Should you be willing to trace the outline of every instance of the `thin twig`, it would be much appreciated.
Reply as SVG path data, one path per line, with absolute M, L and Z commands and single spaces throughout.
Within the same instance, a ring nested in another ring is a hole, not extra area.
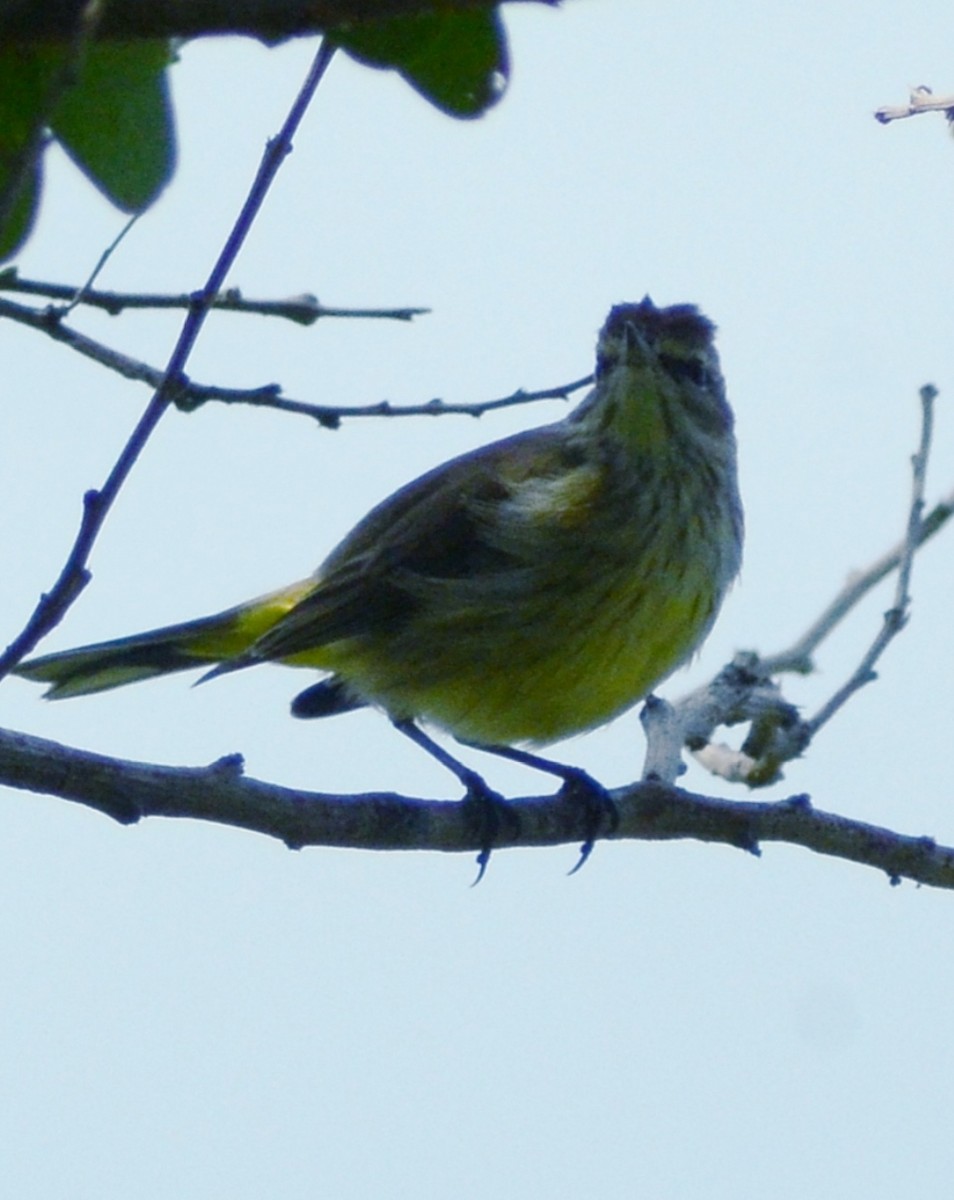
M 814 652 L 820 644 L 849 612 L 880 582 L 898 568 L 905 551 L 908 539 L 903 539 L 864 570 L 853 573 L 842 588 L 814 623 L 787 649 L 759 659 L 765 673 L 772 675 L 788 672 L 808 674 L 814 670 Z M 917 534 L 917 547 L 921 547 L 944 526 L 954 513 L 954 490 L 934 506 L 921 522 Z
M 942 111 L 946 112 L 949 120 L 954 112 L 954 95 L 935 97 L 929 87 L 922 85 L 911 89 L 908 104 L 903 106 L 885 106 L 875 111 L 874 116 L 880 123 L 885 124 L 915 116 L 925 112 Z
M 334 48 L 323 40 L 278 136 L 270 141 L 244 203 L 202 290 L 195 296 L 159 386 L 111 470 L 101 490 L 85 493 L 80 529 L 61 572 L 51 591 L 43 595 L 21 633 L 0 657 L 0 679 L 56 625 L 90 579 L 87 561 L 110 508 L 151 434 L 177 394 L 187 361 L 208 314 L 213 298 L 219 293 L 284 158 L 290 153 L 293 136 L 333 56 Z
M 803 753 L 813 737 L 858 689 L 874 678 L 874 668 L 881 655 L 906 622 L 910 603 L 910 578 L 914 553 L 954 514 L 954 494 L 936 505 L 926 517 L 922 517 L 927 465 L 933 429 L 933 408 L 937 389 L 928 384 L 920 389 L 922 420 L 918 449 L 912 458 L 912 490 L 904 539 L 865 571 L 850 580 L 807 631 L 787 650 L 767 657 L 743 651 L 711 681 L 675 702 L 676 730 L 682 742 L 708 771 L 728 780 L 756 787 L 779 781 L 782 765 Z M 809 672 L 814 668 L 813 655 L 819 644 L 877 583 L 893 570 L 899 571 L 894 600 L 872 645 L 846 683 L 810 719 L 802 719 L 796 708 L 784 700 L 775 677 L 785 671 Z M 739 749 L 711 741 L 717 727 L 748 723 L 751 729 Z M 670 741 L 677 735 L 669 730 Z
M 22 278 L 14 267 L 0 272 L 0 290 L 22 294 L 42 296 L 49 299 L 69 301 L 65 307 L 55 312 L 57 316 L 66 316 L 78 303 L 101 309 L 113 316 L 130 309 L 164 310 L 190 310 L 196 302 L 191 294 L 147 293 L 129 293 L 91 289 L 90 281 L 79 289 L 73 286 Z M 355 308 L 322 305 L 313 295 L 307 293 L 278 300 L 244 298 L 239 288 L 228 288 L 213 298 L 210 307 L 216 310 L 283 318 L 308 327 L 323 318 L 409 320 L 431 311 L 427 307 Z M 101 257 L 94 274 L 94 278 L 120 238 Z
M 185 382 L 177 402 L 180 408 L 190 411 L 208 400 L 266 408 L 310 417 L 326 428 L 337 429 L 346 419 L 463 415 L 477 418 L 490 411 L 553 399 L 567 400 L 573 392 L 592 384 L 592 375 L 570 383 L 533 391 L 518 389 L 504 397 L 467 403 L 451 402 L 436 398 L 420 403 L 399 405 L 387 400 L 377 401 L 361 406 L 339 406 L 317 405 L 282 396 L 280 385 L 271 384 L 252 389 L 230 389 L 213 385 L 201 385 Z
M 907 622 L 911 600 L 909 588 L 914 555 L 920 540 L 919 534 L 923 509 L 927 467 L 933 428 L 933 412 L 937 389 L 931 385 L 925 385 L 920 390 L 922 413 L 921 437 L 919 447 L 912 459 L 912 493 L 904 545 L 898 568 L 898 575 L 893 606 L 885 613 L 882 627 L 856 669 L 842 687 L 837 690 L 806 724 L 810 736 L 814 736 L 853 694 L 875 678 L 874 667 L 887 647 Z
M 574 392 L 592 385 L 595 377 L 591 374 L 569 383 L 531 391 L 520 388 L 506 396 L 484 401 L 466 403 L 450 402 L 437 397 L 419 404 L 396 405 L 386 400 L 362 406 L 315 409 L 324 413 L 336 420 L 355 417 L 375 417 L 461 415 L 479 417 L 490 411 L 551 399 L 567 400 Z
M 142 212 L 136 212 L 125 222 L 121 230 L 100 255 L 89 276 L 85 282 L 77 288 L 67 304 L 58 312 L 63 318 L 79 305 L 86 302 L 85 298 L 93 289 L 93 284 L 109 260 L 140 218 Z M 11 268 L 10 272 L 0 272 L 0 287 L 5 275 L 12 274 L 16 279 L 16 268 Z
M 318 405 L 283 396 L 280 384 L 271 383 L 249 388 L 231 388 L 192 381 L 182 375 L 172 400 L 184 411 L 192 411 L 208 401 L 264 407 L 311 418 L 326 428 L 337 429 L 343 420 L 352 418 L 457 415 L 480 416 L 489 411 L 550 399 L 567 399 L 572 393 L 593 384 L 592 374 L 569 383 L 532 391 L 520 389 L 504 397 L 469 403 L 450 402 L 437 398 L 417 404 L 397 405 L 385 399 L 361 406 L 340 406 Z M 157 368 L 114 349 L 69 326 L 54 312 L 32 308 L 0 297 L 0 315 L 41 332 L 126 378 L 158 388 L 165 374 Z

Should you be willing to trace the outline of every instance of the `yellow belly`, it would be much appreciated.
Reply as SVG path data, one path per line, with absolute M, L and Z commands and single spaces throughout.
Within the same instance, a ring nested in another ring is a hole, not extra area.
M 295 656 L 294 663 L 334 669 L 360 693 L 398 717 L 419 717 L 440 725 L 464 740 L 495 744 L 522 742 L 544 744 L 601 725 L 637 702 L 689 655 L 710 621 L 716 599 L 709 576 L 691 570 L 673 590 L 628 579 L 605 580 L 567 598 L 555 589 L 517 624 L 509 613 L 469 621 L 459 613 L 444 626 L 433 620 L 415 628 L 413 637 L 358 639 L 323 647 L 312 654 Z

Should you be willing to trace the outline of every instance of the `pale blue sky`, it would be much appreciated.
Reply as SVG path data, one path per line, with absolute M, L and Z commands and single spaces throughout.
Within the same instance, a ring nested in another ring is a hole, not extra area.
M 833 1200 L 943 1194 L 952 1175 L 950 1007 L 954 922 L 949 894 L 888 883 L 875 872 L 774 845 L 757 859 L 720 846 L 601 844 L 584 872 L 567 880 L 574 849 L 501 852 L 475 891 L 471 857 L 285 849 L 251 833 L 157 819 L 129 829 L 60 801 L 4 790 L 0 869 L 2 1174 L 18 1200 L 474 1197 Z M 673 697 L 709 675 L 738 647 L 778 650 L 807 624 L 848 573 L 901 535 L 922 382 L 941 388 L 929 496 L 954 487 L 954 355 L 947 306 L 954 250 L 950 213 L 954 145 L 939 117 L 880 127 L 870 114 L 920 82 L 953 91 L 954 12 L 948 4 L 646 5 L 617 0 L 571 0 L 559 11 L 520 5 L 506 13 L 514 67 L 510 93 L 486 119 L 460 124 L 435 113 L 394 77 L 335 61 L 230 281 L 254 295 L 316 292 L 327 304 L 423 304 L 435 311 L 410 327 L 326 322 L 311 330 L 225 315 L 212 320 L 189 368 L 195 378 L 240 386 L 279 380 L 293 397 L 330 403 L 480 399 L 572 380 L 590 370 L 594 337 L 610 303 L 641 298 L 698 302 L 715 321 L 738 428 L 748 535 L 744 573 L 700 659 L 661 689 Z M 309 572 L 370 505 L 416 473 L 463 449 L 564 412 L 558 404 L 485 416 L 346 424 L 335 434 L 278 414 L 217 408 L 166 418 L 111 516 L 93 557 L 94 582 L 47 645 L 52 649 L 212 611 Z M 445 774 L 370 712 L 313 724 L 286 716 L 300 676 L 267 667 L 192 690 L 182 676 L 60 706 L 40 704 L 36 687 L 10 680 L 0 690 L 0 723 L 146 762 L 198 764 L 241 750 L 253 776 L 316 788 L 454 795 Z M 954 842 L 951 533 L 917 560 L 912 622 L 867 688 L 770 795 L 808 790 L 819 807 Z M 4 551 L 0 611 L 7 641 L 54 577 L 75 531 L 83 489 L 100 484 L 147 394 L 23 330 L 0 325 L 9 388 L 0 447 Z M 186 48 L 172 75 L 181 142 L 179 175 L 110 264 L 103 286 L 187 290 L 201 284 L 314 49 L 224 41 Z M 53 156 L 39 232 L 20 261 L 24 273 L 79 282 L 122 223 L 69 165 Z M 635 714 L 558 750 L 614 785 L 638 775 L 642 738 Z M 822 655 L 822 674 L 789 689 L 810 710 L 848 673 L 891 600 L 882 591 Z M 85 318 L 84 329 L 158 365 L 169 355 L 175 317 Z M 487 773 L 512 794 L 539 789 L 538 777 L 497 763 Z M 689 786 L 739 796 L 692 768 Z

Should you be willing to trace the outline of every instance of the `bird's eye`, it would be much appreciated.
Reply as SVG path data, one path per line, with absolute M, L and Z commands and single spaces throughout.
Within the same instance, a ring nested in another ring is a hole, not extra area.
M 678 381 L 688 381 L 700 387 L 707 386 L 711 381 L 710 375 L 707 364 L 702 358 L 694 356 L 684 357 L 668 354 L 660 354 L 660 361 L 668 373 Z

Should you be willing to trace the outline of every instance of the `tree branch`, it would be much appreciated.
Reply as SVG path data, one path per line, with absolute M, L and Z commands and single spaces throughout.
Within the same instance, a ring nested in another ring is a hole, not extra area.
M 927 468 L 933 430 L 933 412 L 937 391 L 932 384 L 919 389 L 922 417 L 918 449 L 912 457 L 912 489 L 903 541 L 845 586 L 807 631 L 788 650 L 764 658 L 753 652 L 742 652 L 711 682 L 677 701 L 664 721 L 651 713 L 643 718 L 649 740 L 649 760 L 670 764 L 670 774 L 660 776 L 673 783 L 681 764 L 680 751 L 685 745 L 712 774 L 756 788 L 779 781 L 783 764 L 802 754 L 819 731 L 859 689 L 876 679 L 874 667 L 888 646 L 906 624 L 911 601 L 909 587 L 915 552 L 947 522 L 953 510 L 950 499 L 940 502 L 925 519 L 923 513 Z M 854 671 L 811 718 L 803 719 L 796 708 L 785 700 L 773 676 L 786 671 L 808 673 L 814 669 L 813 652 L 870 589 L 894 569 L 898 571 L 894 602 L 869 648 Z M 750 723 L 749 734 L 739 750 L 710 740 L 717 726 Z
M 107 515 L 144 446 L 179 391 L 184 369 L 213 302 L 221 289 L 282 162 L 292 149 L 292 139 L 334 53 L 334 47 L 322 42 L 290 108 L 279 134 L 268 144 L 246 198 L 205 283 L 194 299 L 155 392 L 99 491 L 89 490 L 84 496 L 79 530 L 60 574 L 49 593 L 43 594 L 20 634 L 0 657 L 0 679 L 42 639 L 55 626 L 90 580 L 87 561 Z
M 99 37 L 127 40 L 145 38 L 188 38 L 213 34 L 243 34 L 269 41 L 324 32 L 331 27 L 403 16 L 498 8 L 499 0 L 123 0 L 104 5 Z M 85 7 L 85 0 L 0 0 L 0 43 L 28 43 L 69 38 L 76 27 L 78 13 Z M 555 6 L 560 0 L 506 0 L 510 3 L 535 3 Z
M 769 675 L 790 672 L 809 674 L 815 670 L 814 652 L 821 643 L 863 598 L 878 584 L 899 567 L 907 544 L 905 537 L 866 568 L 851 574 L 842 588 L 818 618 L 790 647 L 774 654 L 760 657 L 760 665 Z M 921 522 L 917 535 L 918 550 L 942 528 L 954 514 L 954 490 L 934 505 Z
M 566 399 L 574 392 L 592 384 L 592 374 L 563 385 L 531 391 L 520 388 L 504 397 L 469 403 L 448 402 L 438 397 L 418 404 L 395 405 L 387 399 L 360 406 L 338 406 L 314 404 L 284 396 L 280 384 L 270 383 L 251 388 L 233 388 L 196 382 L 181 374 L 172 400 L 182 411 L 192 411 L 208 401 L 264 407 L 312 418 L 325 428 L 337 429 L 344 419 L 373 417 L 434 416 L 452 414 L 479 417 L 489 411 L 549 399 Z M 75 329 L 62 320 L 58 309 L 41 310 L 0 298 L 0 315 L 42 333 L 126 378 L 159 388 L 165 373 L 152 365 L 131 357 Z M 326 315 L 342 315 L 342 310 L 326 310 Z M 261 302 L 281 304 L 286 302 Z
M 935 97 L 930 87 L 923 85 L 911 89 L 908 104 L 903 106 L 884 106 L 875 111 L 874 116 L 883 125 L 894 121 L 909 118 L 927 112 L 944 111 L 950 121 L 954 112 L 954 96 Z
M 0 272 L 0 290 L 43 297 L 64 302 L 64 308 L 46 310 L 42 315 L 37 309 L 21 309 L 45 320 L 48 324 L 63 316 L 79 305 L 97 308 L 115 316 L 128 309 L 172 310 L 190 310 L 195 304 L 195 296 L 185 293 L 132 293 L 98 290 L 86 285 L 76 286 L 22 278 L 14 266 Z M 408 306 L 393 308 L 350 308 L 325 306 L 314 296 L 308 293 L 282 299 L 257 300 L 245 298 L 239 288 L 229 288 L 214 297 L 209 307 L 215 310 L 282 318 L 307 327 L 324 318 L 388 319 L 406 322 L 430 312 L 429 308 Z
M 77 802 L 127 825 L 150 815 L 205 820 L 271 836 L 296 849 L 309 845 L 372 850 L 427 850 L 457 853 L 479 851 L 483 837 L 482 814 L 474 803 L 408 798 L 389 793 L 334 795 L 280 787 L 243 776 L 241 756 L 234 755 L 202 768 L 154 766 L 93 754 L 25 734 L 0 730 L 0 783 Z M 695 794 L 655 781 L 645 781 L 612 791 L 620 822 L 613 839 L 664 841 L 689 839 L 724 844 L 758 854 L 761 843 L 783 842 L 884 871 L 893 884 L 904 878 L 935 887 L 954 888 L 954 848 L 937 845 L 931 837 L 913 837 L 813 809 L 804 795 L 773 803 L 738 802 Z M 496 849 L 581 843 L 588 835 L 590 816 L 583 806 L 560 794 L 512 801 L 520 829 L 502 828 Z
M 893 605 L 884 615 L 882 626 L 868 650 L 850 677 L 829 699 L 807 723 L 808 737 L 813 737 L 856 691 L 876 678 L 874 667 L 888 646 L 907 623 L 911 601 L 909 588 L 914 556 L 919 544 L 928 459 L 933 431 L 933 408 L 938 390 L 932 385 L 925 385 L 919 390 L 922 409 L 922 432 L 918 449 L 912 458 L 912 493 L 905 535 L 898 563 L 898 574 Z

